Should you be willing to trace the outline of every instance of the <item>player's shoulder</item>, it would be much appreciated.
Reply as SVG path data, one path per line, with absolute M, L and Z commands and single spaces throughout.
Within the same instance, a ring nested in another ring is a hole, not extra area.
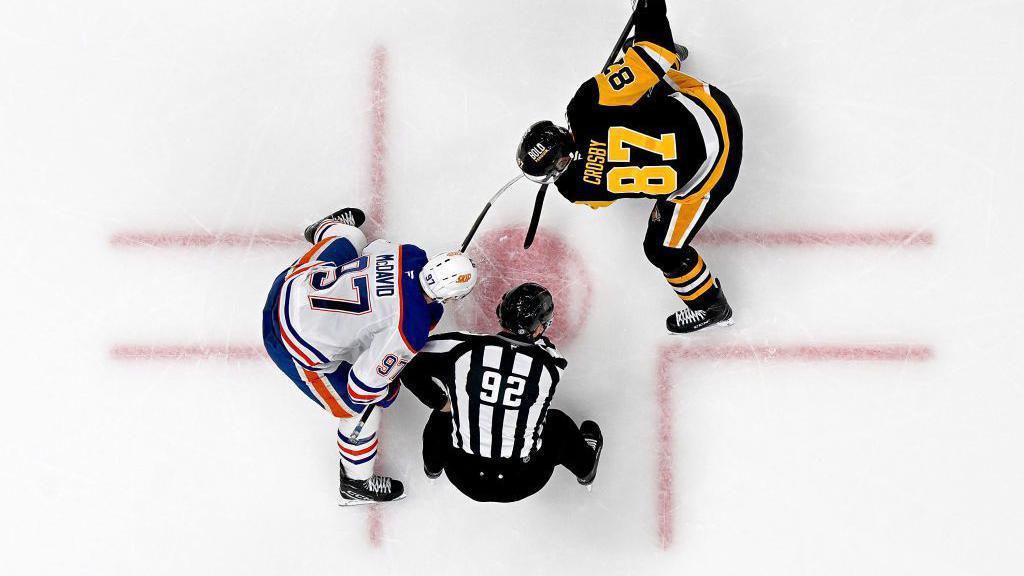
M 549 338 L 543 335 L 536 343 L 537 348 L 547 355 L 553 365 L 560 369 L 564 369 L 567 365 L 567 361 L 556 348 Z
M 430 331 L 440 318 L 435 306 L 425 300 L 419 285 L 418 274 L 427 260 L 426 253 L 420 247 L 410 244 L 400 244 L 397 249 L 398 266 L 400 275 L 399 284 L 400 307 L 398 324 L 401 335 L 412 352 L 420 352 L 427 342 Z
M 482 336 L 469 332 L 452 331 L 435 334 L 429 337 L 427 342 L 445 342 L 449 341 L 454 342 L 465 342 L 470 341 L 475 337 Z
M 431 335 L 427 340 L 420 352 L 431 353 L 446 353 L 451 351 L 461 345 L 472 345 L 479 342 L 481 338 L 485 338 L 489 335 L 453 331 Z
M 403 272 L 411 272 L 410 277 L 414 277 L 427 261 L 428 257 L 425 251 L 420 247 L 414 244 L 393 242 L 389 240 L 382 239 L 378 239 L 368 245 L 362 252 L 363 255 L 391 255 L 399 261 Z
M 531 342 L 523 341 L 500 334 L 491 337 L 507 346 L 510 346 L 520 352 L 529 355 L 542 362 L 551 369 L 556 368 L 560 370 L 564 369 L 567 364 L 567 360 L 559 353 L 550 339 L 545 336 Z
M 428 257 L 424 249 L 414 244 L 402 243 L 398 248 L 399 253 L 403 256 L 403 265 L 413 265 L 418 264 L 420 267 L 427 261 Z
M 599 86 L 596 77 L 589 78 L 579 87 L 567 106 L 566 114 L 571 126 L 574 118 L 578 119 L 583 115 L 591 112 L 598 106 L 600 98 Z

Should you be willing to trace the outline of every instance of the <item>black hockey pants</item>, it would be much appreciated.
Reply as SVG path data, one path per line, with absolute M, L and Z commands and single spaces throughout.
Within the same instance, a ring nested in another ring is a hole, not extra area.
M 514 502 L 535 494 L 548 482 L 556 466 L 563 465 L 579 478 L 587 475 L 594 466 L 594 452 L 585 442 L 579 429 L 570 417 L 555 408 L 547 411 L 542 446 L 527 462 L 517 458 L 486 458 L 466 452 L 453 446 L 451 441 L 453 424 L 451 414 L 437 411 L 433 411 L 423 433 L 423 455 L 426 468 L 434 470 L 443 468 L 452 484 L 471 499 L 482 502 Z

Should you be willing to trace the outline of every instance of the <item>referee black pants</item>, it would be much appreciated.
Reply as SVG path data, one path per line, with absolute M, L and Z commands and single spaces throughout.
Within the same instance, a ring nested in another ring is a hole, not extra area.
M 569 416 L 556 409 L 548 409 L 543 434 L 542 448 L 527 461 L 517 458 L 486 458 L 468 453 L 453 446 L 451 441 L 453 426 L 451 414 L 433 410 L 423 433 L 423 454 L 425 467 L 434 470 L 443 469 L 453 485 L 471 499 L 482 502 L 514 502 L 535 494 L 547 483 L 556 467 L 561 464 L 578 477 L 586 476 L 594 467 L 594 451 L 585 442 L 579 429 Z

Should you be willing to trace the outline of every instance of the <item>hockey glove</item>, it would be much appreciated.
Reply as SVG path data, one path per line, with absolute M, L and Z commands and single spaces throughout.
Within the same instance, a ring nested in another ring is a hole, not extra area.
M 375 404 L 381 408 L 388 408 L 398 397 L 401 387 L 400 379 L 396 379 L 389 384 L 387 395 Z

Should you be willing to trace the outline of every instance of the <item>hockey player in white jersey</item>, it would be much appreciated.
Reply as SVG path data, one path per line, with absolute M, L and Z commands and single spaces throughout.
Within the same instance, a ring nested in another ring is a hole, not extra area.
M 443 302 L 465 297 L 478 282 L 478 273 L 471 259 L 458 252 L 443 253 L 429 259 L 420 247 L 378 240 L 368 245 L 360 227 L 366 218 L 358 208 L 344 208 L 306 228 L 305 237 L 314 246 L 275 279 L 263 312 L 264 344 L 270 357 L 307 397 L 339 418 L 338 445 L 340 456 L 340 503 L 344 505 L 397 500 L 405 496 L 401 482 L 374 473 L 381 409 L 388 407 L 399 394 L 398 374 L 423 346 L 443 314 Z M 352 434 L 363 415 L 365 421 L 357 439 Z

